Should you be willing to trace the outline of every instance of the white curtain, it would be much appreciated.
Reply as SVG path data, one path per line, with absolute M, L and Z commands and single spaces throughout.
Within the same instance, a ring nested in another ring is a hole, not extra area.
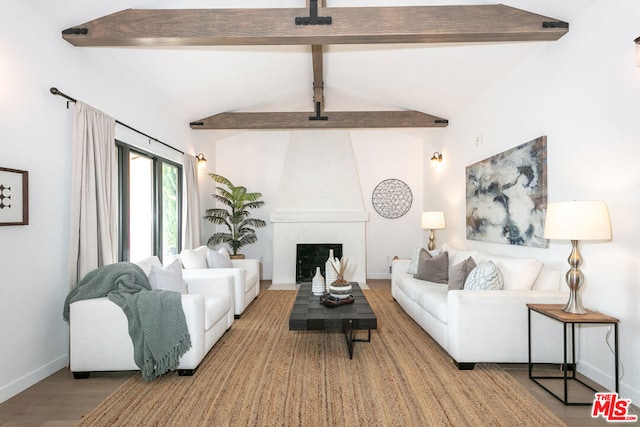
M 184 222 L 183 245 L 183 249 L 193 249 L 200 246 L 201 239 L 200 235 L 201 231 L 201 220 L 203 215 L 200 211 L 200 207 L 198 183 L 198 175 L 197 158 L 188 154 L 184 154 L 184 165 L 185 187 L 183 202 L 183 209 L 184 213 L 183 218 Z
M 75 286 L 82 277 L 97 267 L 117 262 L 118 222 L 117 151 L 115 144 L 115 120 L 104 113 L 77 100 L 74 107 L 71 191 L 69 274 L 71 287 Z

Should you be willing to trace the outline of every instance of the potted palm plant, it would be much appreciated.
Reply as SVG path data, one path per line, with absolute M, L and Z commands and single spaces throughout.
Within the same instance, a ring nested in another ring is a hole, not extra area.
M 221 243 L 229 244 L 232 251 L 232 257 L 243 258 L 244 256 L 238 253 L 239 249 L 244 246 L 255 243 L 257 239 L 254 229 L 266 226 L 266 222 L 260 219 L 252 218 L 249 210 L 259 208 L 264 205 L 264 201 L 259 200 L 263 195 L 258 192 L 248 192 L 244 186 L 235 186 L 226 177 L 216 174 L 208 174 L 214 181 L 226 187 L 217 186 L 216 191 L 212 196 L 216 202 L 226 207 L 207 209 L 204 218 L 217 225 L 224 225 L 228 231 L 214 233 L 209 239 L 206 245 L 212 248 Z

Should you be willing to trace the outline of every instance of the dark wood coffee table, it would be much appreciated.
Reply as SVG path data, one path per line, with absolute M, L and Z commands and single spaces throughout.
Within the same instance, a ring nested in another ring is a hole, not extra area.
M 343 331 L 345 335 L 350 358 L 352 360 L 355 342 L 371 342 L 371 329 L 377 329 L 377 319 L 358 283 L 351 283 L 354 300 L 352 304 L 340 305 L 336 307 L 327 307 L 321 304 L 319 296 L 313 295 L 310 283 L 302 284 L 298 292 L 289 320 L 289 330 L 310 330 Z M 356 339 L 356 330 L 368 330 L 368 339 Z

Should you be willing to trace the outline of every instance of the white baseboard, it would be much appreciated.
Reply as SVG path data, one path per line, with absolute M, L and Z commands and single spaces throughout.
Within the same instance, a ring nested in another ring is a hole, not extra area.
M 577 367 L 577 371 L 592 380 L 606 388 L 610 391 L 614 391 L 615 387 L 614 374 L 614 367 L 611 365 L 611 372 L 605 372 L 583 361 L 579 360 Z M 631 403 L 637 407 L 640 406 L 640 391 L 624 381 L 624 376 L 619 382 L 619 394 L 621 398 L 631 399 Z
M 0 387 L 0 403 L 5 401 L 25 390 L 35 384 L 67 366 L 68 357 L 67 353 L 27 374 L 10 383 Z

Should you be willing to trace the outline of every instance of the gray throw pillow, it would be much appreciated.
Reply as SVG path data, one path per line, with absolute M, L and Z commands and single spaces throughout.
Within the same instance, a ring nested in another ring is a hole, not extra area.
M 232 264 L 229 253 L 226 248 L 222 247 L 217 251 L 211 250 L 213 249 L 208 249 L 207 254 L 207 264 L 209 268 L 232 268 Z
M 148 276 L 150 284 L 153 289 L 178 292 L 182 294 L 187 294 L 187 284 L 183 279 L 180 261 L 176 259 L 176 260 L 164 269 L 159 268 L 155 266 L 152 266 Z
M 422 249 L 420 252 L 417 272 L 414 276 L 414 278 L 428 281 L 436 283 L 441 283 L 445 284 L 448 283 L 448 252 L 444 251 L 438 255 L 432 257 L 427 250 Z
M 451 274 L 449 278 L 448 287 L 449 290 L 459 290 L 463 289 L 466 280 L 471 272 L 477 265 L 471 256 L 465 260 L 453 266 L 452 265 Z

